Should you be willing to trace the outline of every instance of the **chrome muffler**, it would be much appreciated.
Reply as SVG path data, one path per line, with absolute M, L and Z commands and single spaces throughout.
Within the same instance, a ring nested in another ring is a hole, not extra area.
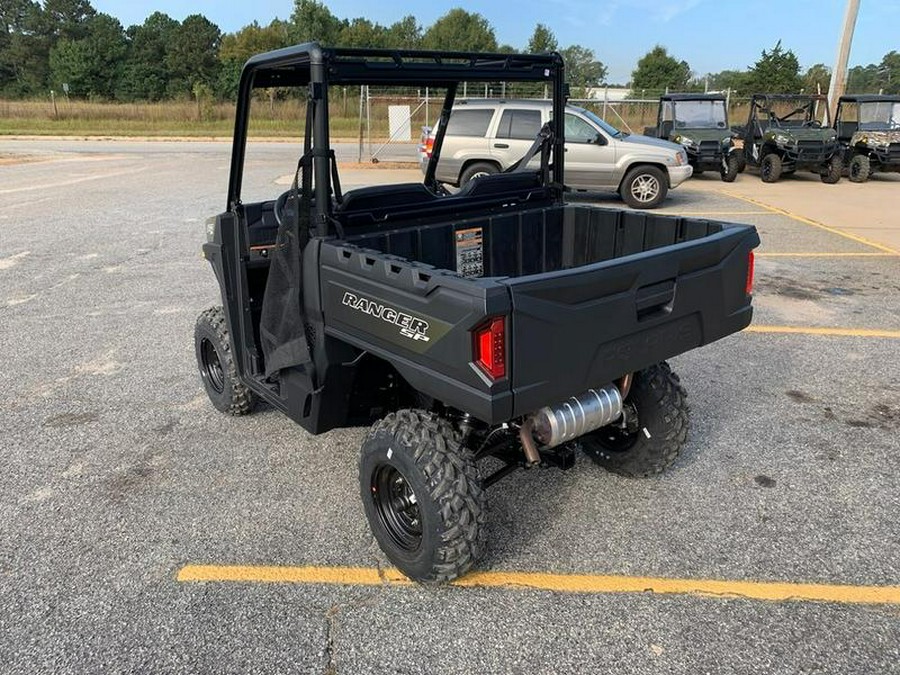
M 562 403 L 540 409 L 529 419 L 529 430 L 544 447 L 551 448 L 572 440 L 615 421 L 621 417 L 623 410 L 623 397 L 618 387 L 614 383 L 598 389 L 591 389 L 576 397 L 572 397 Z

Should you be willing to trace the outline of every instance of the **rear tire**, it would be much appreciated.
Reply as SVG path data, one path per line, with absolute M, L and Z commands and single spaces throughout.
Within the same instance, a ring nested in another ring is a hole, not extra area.
M 782 160 L 780 156 L 774 153 L 768 153 L 762 159 L 760 163 L 760 176 L 762 181 L 766 183 L 774 183 L 778 181 L 781 176 L 783 168 Z
M 724 165 L 720 170 L 721 178 L 723 182 L 730 183 L 734 182 L 739 172 L 739 159 L 736 152 L 732 152 L 723 159 Z
M 626 428 L 609 425 L 584 436 L 579 441 L 583 450 L 591 460 L 611 472 L 628 477 L 647 477 L 661 473 L 675 461 L 686 442 L 690 423 L 686 392 L 679 379 L 665 361 L 636 373 L 626 402 Z
M 249 414 L 257 404 L 257 396 L 240 381 L 234 361 L 223 307 L 213 307 L 200 314 L 195 325 L 195 349 L 198 367 L 205 390 L 214 406 L 220 411 L 235 416 Z
M 461 188 L 474 178 L 499 173 L 498 167 L 492 163 L 484 162 L 476 162 L 466 167 L 460 176 L 459 187 Z
M 666 197 L 668 190 L 668 182 L 667 177 L 663 171 L 656 167 L 647 165 L 636 167 L 628 172 L 620 188 L 620 195 L 627 205 L 636 209 L 649 209 L 656 208 Z
M 460 445 L 458 432 L 445 419 L 422 410 L 401 410 L 387 416 L 372 428 L 362 444 L 359 471 L 361 498 L 370 527 L 381 549 L 393 564 L 410 579 L 425 583 L 448 582 L 464 574 L 476 563 L 484 549 L 486 500 L 473 454 Z
M 822 183 L 829 184 L 835 184 L 840 181 L 843 167 L 843 162 L 840 156 L 836 154 L 827 162 L 825 169 L 820 175 Z
M 745 153 L 743 149 L 736 149 L 732 154 L 736 155 L 738 160 L 738 173 L 744 173 L 746 166 L 746 157 Z
M 849 166 L 848 176 L 851 182 L 858 183 L 865 183 L 869 178 L 871 174 L 871 163 L 869 157 L 862 155 L 855 155 L 851 160 Z

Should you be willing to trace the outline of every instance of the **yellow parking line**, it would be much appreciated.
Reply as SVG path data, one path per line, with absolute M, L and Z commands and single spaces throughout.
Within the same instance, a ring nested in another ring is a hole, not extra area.
M 763 216 L 777 215 L 765 210 L 747 211 L 739 211 L 660 211 L 665 215 L 685 216 L 696 217 L 700 216 L 739 215 L 765 215 Z
M 862 337 L 896 339 L 900 339 L 900 330 L 889 330 L 854 328 L 809 327 L 799 326 L 761 325 L 754 324 L 745 329 L 743 332 L 758 333 L 794 334 L 851 337 Z
M 876 257 L 896 257 L 900 256 L 898 253 L 877 252 L 756 252 L 755 257 L 789 257 L 812 258 Z
M 829 232 L 866 245 L 891 254 L 900 255 L 900 252 L 894 250 L 888 247 L 860 236 L 849 233 L 836 228 L 791 212 L 781 208 L 772 206 L 752 198 L 743 196 L 726 190 L 720 190 L 720 193 L 733 198 L 747 202 L 802 223 L 817 227 Z
M 900 604 L 900 586 L 862 586 L 808 583 L 689 579 L 605 575 L 486 571 L 472 573 L 452 583 L 456 586 L 488 588 L 520 588 L 582 594 L 626 593 L 677 594 L 727 598 L 739 598 L 770 601 L 812 601 L 848 604 Z M 316 567 L 187 565 L 178 572 L 177 580 L 183 582 L 222 582 L 363 585 L 410 585 L 409 581 L 394 569 L 380 571 L 374 568 L 350 567 Z

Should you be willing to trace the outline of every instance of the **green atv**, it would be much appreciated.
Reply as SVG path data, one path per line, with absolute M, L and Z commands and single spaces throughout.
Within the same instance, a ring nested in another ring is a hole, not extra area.
M 707 171 L 719 171 L 723 182 L 733 182 L 744 167 L 743 151 L 734 144 L 735 135 L 728 127 L 726 100 L 721 94 L 666 94 L 660 98 L 656 127 L 645 127 L 644 135 L 666 139 L 682 145 L 686 151 L 695 176 Z
M 900 172 L 900 95 L 861 95 L 857 96 L 842 96 L 839 100 L 835 117 L 838 141 L 841 145 L 844 164 L 851 182 L 864 183 L 874 172 Z
M 744 154 L 748 165 L 758 167 L 762 181 L 768 183 L 777 182 L 781 176 L 804 170 L 819 174 L 823 183 L 836 184 L 841 180 L 843 164 L 836 130 L 830 126 L 826 97 L 819 95 L 787 95 L 754 94 L 751 99 L 749 117 L 746 126 L 737 131 L 744 142 Z M 824 125 L 816 118 L 820 104 L 828 119 L 829 125 Z

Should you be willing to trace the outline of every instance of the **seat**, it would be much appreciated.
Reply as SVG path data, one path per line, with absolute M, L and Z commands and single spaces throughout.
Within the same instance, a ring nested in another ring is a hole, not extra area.
M 438 197 L 421 183 L 404 183 L 398 184 L 373 186 L 360 188 L 349 191 L 344 196 L 343 202 L 336 209 L 336 213 L 342 213 L 375 212 L 389 208 L 393 209 L 399 206 L 419 205 L 436 200 Z

